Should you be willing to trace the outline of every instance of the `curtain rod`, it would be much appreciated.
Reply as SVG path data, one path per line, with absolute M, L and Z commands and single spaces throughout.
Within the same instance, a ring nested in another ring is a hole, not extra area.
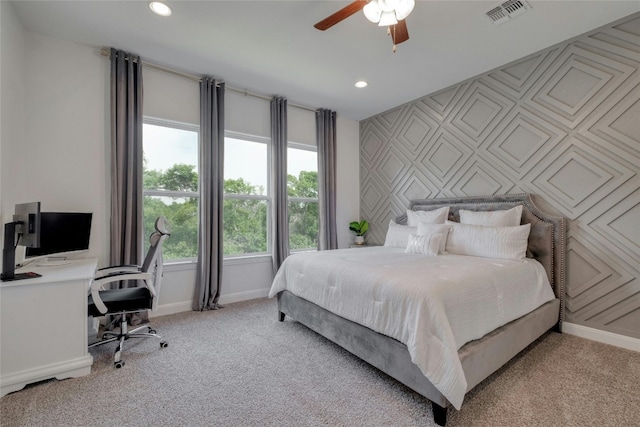
M 199 83 L 203 80 L 201 77 L 196 75 L 176 70 L 166 67 L 144 61 L 140 63 L 145 67 L 187 79 Z M 226 88 L 234 92 L 242 94 L 246 96 L 250 96 L 269 101 L 274 97 L 254 93 L 227 85 Z M 309 107 L 288 103 L 289 106 L 300 109 L 310 111 L 315 113 L 317 111 Z M 109 48 L 102 48 L 100 52 L 102 56 L 110 58 L 111 54 Z

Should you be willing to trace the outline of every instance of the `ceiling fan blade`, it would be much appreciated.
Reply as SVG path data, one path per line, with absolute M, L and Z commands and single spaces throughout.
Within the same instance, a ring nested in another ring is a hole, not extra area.
M 393 26 L 390 26 L 390 32 L 394 46 L 408 40 L 409 39 L 408 28 L 407 30 L 406 20 L 401 20 Z
M 363 9 L 368 2 L 367 0 L 356 0 L 351 3 L 333 14 L 314 25 L 316 29 L 323 31 L 329 28 L 345 19 L 359 11 Z

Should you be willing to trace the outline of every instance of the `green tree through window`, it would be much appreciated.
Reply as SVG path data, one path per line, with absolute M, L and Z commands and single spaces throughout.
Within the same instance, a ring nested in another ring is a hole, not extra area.
M 198 176 L 193 165 L 176 164 L 165 172 L 154 170 L 143 170 L 143 181 L 146 189 L 151 189 L 165 191 L 167 195 L 153 195 L 145 194 L 143 203 L 144 209 L 145 237 L 152 233 L 155 219 L 159 216 L 165 216 L 169 221 L 172 227 L 171 237 L 163 244 L 163 257 L 168 260 L 195 258 L 197 255 L 198 209 L 198 198 L 186 196 L 189 192 L 197 192 L 198 182 Z M 184 196 L 176 196 L 174 192 L 186 192 Z M 154 194 L 158 194 L 157 190 Z
M 195 125 L 145 117 L 143 128 L 143 148 L 144 152 L 143 169 L 143 203 L 145 244 L 148 248 L 148 237 L 152 232 L 155 219 L 159 216 L 165 216 L 171 224 L 172 230 L 170 238 L 166 240 L 163 246 L 164 260 L 194 259 L 197 255 L 199 190 L 198 185 L 198 149 L 199 127 Z
M 318 212 L 318 195 L 317 172 L 313 171 L 301 171 L 298 177 L 291 175 L 287 176 L 288 193 L 289 237 L 291 250 L 300 250 L 317 248 L 319 219 Z
M 263 199 L 252 199 L 245 196 L 258 195 L 263 194 L 263 188 L 246 183 L 243 178 L 225 180 L 224 184 L 225 194 L 223 217 L 223 246 L 225 255 L 238 255 L 268 252 L 267 241 L 267 201 Z M 231 194 L 245 195 L 241 198 L 233 198 Z
M 144 125 L 143 203 L 146 240 L 152 232 L 155 219 L 159 216 L 166 216 L 172 227 L 172 233 L 163 246 L 164 260 L 196 259 L 198 249 L 199 199 L 197 160 L 198 128 L 191 125 L 182 125 L 149 118 Z M 224 178 L 223 239 L 224 256 L 235 256 L 269 253 L 269 219 L 270 197 L 265 188 L 268 181 L 268 141 L 246 139 L 242 136 L 224 138 L 229 152 L 237 154 L 225 159 L 225 176 L 228 172 L 227 165 L 233 170 L 236 161 L 250 165 L 245 178 L 241 170 Z M 290 147 L 290 154 L 307 156 L 307 160 L 295 162 L 290 167 L 297 173 L 288 175 L 288 197 L 290 246 L 291 250 L 315 249 L 317 245 L 318 223 L 318 194 L 317 171 L 309 170 L 315 163 L 315 151 Z M 248 179 L 260 183 L 256 185 Z
M 310 250 L 318 249 L 318 231 L 319 225 L 317 155 L 315 147 L 301 143 L 289 142 L 287 153 L 287 168 L 289 172 L 287 178 L 288 196 L 289 232 L 289 246 L 291 251 Z
M 197 258 L 198 198 L 184 197 L 152 196 L 144 195 L 145 236 L 149 236 L 153 231 L 153 223 L 158 216 L 166 216 L 172 226 L 172 235 L 165 243 L 163 251 L 166 260 Z M 232 255 L 268 252 L 267 241 L 267 204 L 264 200 L 226 198 L 224 202 L 224 255 Z M 318 201 L 289 201 L 289 209 L 291 246 L 292 250 L 313 248 L 317 246 L 318 220 Z M 154 187 L 169 191 L 197 190 L 197 174 L 192 165 L 177 164 L 165 172 L 154 170 L 144 170 L 145 187 L 152 182 L 160 184 Z M 317 198 L 317 172 L 302 171 L 298 177 L 288 175 L 288 193 L 290 198 Z M 242 178 L 224 180 L 225 192 L 229 194 L 260 195 L 262 188 L 246 183 Z

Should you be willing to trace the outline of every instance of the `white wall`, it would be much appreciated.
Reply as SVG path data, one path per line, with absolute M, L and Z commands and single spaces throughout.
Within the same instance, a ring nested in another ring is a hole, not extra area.
M 14 176 L 18 168 L 13 159 L 21 157 L 25 131 L 24 120 L 24 84 L 23 71 L 25 67 L 25 38 L 24 31 L 15 14 L 12 3 L 1 1 L 0 6 L 0 50 L 1 54 L 0 67 L 0 219 L 2 224 L 10 220 L 14 209 L 14 203 L 4 202 L 6 198 L 13 200 L 20 191 L 20 182 L 8 179 L 3 179 L 5 175 L 9 177 Z M 0 227 L 1 231 L 3 235 L 3 227 Z
M 42 201 L 42 211 L 66 210 L 94 212 L 90 255 L 106 259 L 105 224 L 107 220 L 107 165 L 105 161 L 105 119 L 108 107 L 105 89 L 108 83 L 105 63 L 94 50 L 24 31 L 13 13 L 12 3 L 2 2 L 2 66 L 4 71 L 2 81 L 2 168 L 1 173 L 3 222 L 10 218 L 16 202 Z
M 109 63 L 96 48 L 24 31 L 15 15 L 11 3 L 2 1 L 2 49 L 1 53 L 2 75 L 2 135 L 0 181 L 2 214 L 11 216 L 15 203 L 40 200 L 44 211 L 67 210 L 90 211 L 94 214 L 89 256 L 99 257 L 101 267 L 108 264 L 108 245 L 110 193 L 109 178 Z M 338 222 L 340 247 L 348 247 L 351 240 L 346 223 L 359 216 L 358 162 L 359 150 L 359 126 L 356 122 L 338 117 Z M 267 295 L 273 277 L 270 256 L 225 260 L 221 299 L 223 304 Z M 175 101 L 180 94 L 197 94 L 197 84 L 184 80 L 158 90 L 150 90 L 154 83 L 158 86 L 167 76 L 157 72 L 145 72 L 145 113 L 156 116 L 170 110 L 174 120 L 192 123 L 199 101 L 178 108 Z M 167 265 L 162 286 L 157 315 L 190 310 L 195 281 L 194 264 Z M 226 120 L 231 130 L 241 123 L 255 134 L 269 136 L 269 102 L 260 101 L 266 108 L 246 105 L 249 97 L 227 91 Z M 308 115 L 291 112 L 290 134 L 300 135 L 297 123 L 306 128 L 312 121 Z M 299 142 L 307 142 L 308 137 L 302 135 Z M 159 108 L 164 104 L 168 109 Z
M 108 262 L 109 196 L 110 192 L 109 175 L 108 115 L 109 111 L 108 84 L 109 79 L 108 66 L 97 50 L 58 40 L 28 31 L 27 36 L 25 76 L 25 120 L 26 128 L 23 157 L 16 160 L 22 172 L 21 181 L 25 184 L 21 197 L 25 201 L 40 200 L 42 211 L 70 211 L 93 212 L 92 230 L 89 255 L 99 257 L 101 264 Z
M 353 241 L 353 236 L 348 229 L 349 222 L 360 219 L 360 200 L 359 177 L 360 173 L 359 164 L 359 123 L 349 119 L 341 118 L 338 114 L 337 121 L 337 197 L 336 220 L 338 231 L 338 242 L 339 248 L 348 248 Z

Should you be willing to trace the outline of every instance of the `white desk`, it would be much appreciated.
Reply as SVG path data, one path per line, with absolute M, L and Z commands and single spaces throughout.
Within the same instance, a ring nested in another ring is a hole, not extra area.
M 93 360 L 87 349 L 87 319 L 88 289 L 97 269 L 97 259 L 77 259 L 65 265 L 42 267 L 29 265 L 15 272 L 33 271 L 43 276 L 38 278 L 4 282 L 0 282 L 0 376 L 1 396 L 21 389 L 27 384 L 55 377 L 61 379 L 86 375 L 90 373 Z

